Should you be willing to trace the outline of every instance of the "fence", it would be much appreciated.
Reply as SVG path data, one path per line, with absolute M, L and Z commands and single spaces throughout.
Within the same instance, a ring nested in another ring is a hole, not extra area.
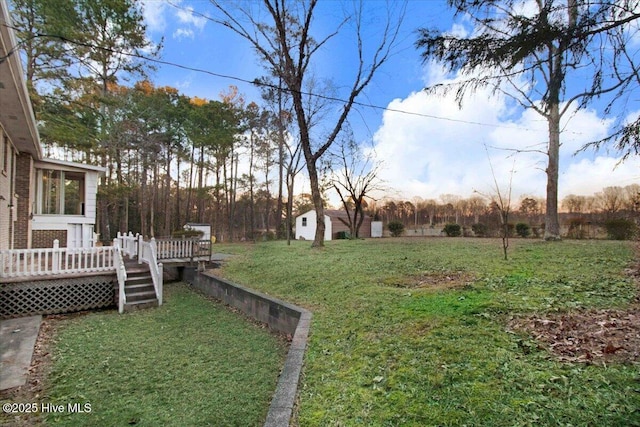
M 156 239 L 158 259 L 192 259 L 202 257 L 211 257 L 212 250 L 211 241 L 209 240 L 187 239 Z
M 173 238 L 159 239 L 151 238 L 148 242 L 155 242 L 155 251 L 157 260 L 175 259 L 186 259 L 193 260 L 194 258 L 211 257 L 212 251 L 212 245 L 210 240 L 205 240 L 178 238 Z M 132 258 L 138 257 L 140 253 L 142 246 L 146 241 L 138 234 L 134 235 L 130 232 L 127 234 L 118 233 L 116 239 L 120 244 L 123 254 Z
M 114 247 L 70 248 L 59 248 L 59 240 L 54 240 L 54 248 L 7 250 L 0 251 L 0 279 L 45 276 L 64 274 L 106 272 L 114 271 Z

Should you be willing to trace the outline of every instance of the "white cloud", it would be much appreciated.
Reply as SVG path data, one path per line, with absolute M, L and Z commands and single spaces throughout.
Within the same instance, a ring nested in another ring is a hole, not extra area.
M 640 158 L 633 157 L 620 164 L 620 159 L 612 157 L 602 156 L 598 156 L 593 159 L 583 159 L 568 166 L 565 172 L 560 178 L 560 186 L 562 190 L 562 198 L 568 194 L 587 195 L 591 195 L 605 187 L 614 186 L 625 186 L 640 182 Z
M 175 13 L 176 23 L 180 25 L 172 34 L 173 38 L 178 40 L 186 38 L 194 39 L 196 31 L 200 33 L 204 30 L 207 20 L 206 18 L 194 14 L 194 8 L 190 6 L 179 8 L 176 9 Z
M 407 199 L 417 196 L 427 199 L 437 199 L 440 195 L 449 193 L 469 197 L 476 191 L 486 194 L 494 194 L 494 186 L 491 165 L 502 191 L 506 192 L 513 169 L 512 191 L 514 200 L 523 195 L 546 197 L 546 162 L 547 122 L 533 110 L 526 110 L 515 113 L 505 99 L 491 95 L 490 90 L 481 90 L 466 99 L 460 109 L 453 96 L 437 96 L 422 92 L 413 92 L 404 99 L 397 99 L 388 104 L 389 109 L 417 113 L 413 115 L 387 110 L 383 116 L 383 123 L 374 135 L 374 148 L 378 158 L 385 162 L 381 177 L 399 192 L 398 196 Z M 606 135 L 611 122 L 602 120 L 594 110 L 581 110 L 567 115 L 562 124 L 559 197 L 570 193 L 593 194 L 605 186 L 630 184 L 638 181 L 640 160 L 635 159 L 613 169 L 619 159 L 603 155 L 590 159 L 592 152 L 573 154 L 587 142 L 601 138 Z M 426 70 L 430 78 L 439 74 L 438 69 Z
M 151 32 L 163 32 L 167 25 L 164 13 L 166 9 L 167 3 L 161 1 L 143 0 L 142 5 L 143 15 L 147 28 Z
M 201 31 L 203 30 L 207 21 L 205 17 L 199 16 L 193 14 L 194 10 L 193 7 L 190 6 L 182 9 L 177 9 L 176 16 L 181 24 L 186 24 L 192 26 Z
M 194 31 L 190 29 L 184 28 L 180 28 L 173 32 L 173 38 L 180 39 L 185 38 L 189 38 L 193 39 L 194 37 Z

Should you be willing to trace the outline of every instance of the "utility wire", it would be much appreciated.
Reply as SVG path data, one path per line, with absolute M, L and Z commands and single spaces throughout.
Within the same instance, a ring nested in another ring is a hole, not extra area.
M 49 38 L 54 39 L 84 47 L 95 49 L 100 49 L 115 54 L 128 56 L 158 64 L 165 65 L 185 70 L 209 75 L 215 77 L 231 80 L 262 87 L 266 87 L 291 93 L 292 89 L 284 88 L 256 79 L 251 80 L 244 78 L 220 73 L 150 57 L 134 52 L 126 52 L 79 41 L 70 39 L 64 36 L 58 35 L 36 33 L 28 39 L 41 38 Z M 444 121 L 496 128 L 513 129 L 534 132 L 539 132 L 539 130 L 518 126 L 510 126 L 472 121 L 428 114 L 381 106 L 370 103 L 362 102 L 355 100 L 353 105 L 384 111 Z M 334 102 L 344 103 L 349 102 L 343 98 L 319 94 L 306 91 L 298 91 L 302 95 L 314 97 Z M 0 56 L 0 64 L 17 51 L 23 42 L 20 42 L 4 56 Z M 3 22 L 2 25 L 15 31 L 20 30 Z

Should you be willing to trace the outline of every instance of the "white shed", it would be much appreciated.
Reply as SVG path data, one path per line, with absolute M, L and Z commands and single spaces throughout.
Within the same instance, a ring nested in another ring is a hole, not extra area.
M 198 223 L 188 223 L 183 226 L 184 231 L 185 230 L 194 230 L 199 231 L 203 233 L 201 240 L 210 240 L 211 238 L 211 226 L 210 224 Z
M 316 218 L 317 218 L 315 210 L 310 210 L 296 217 L 295 234 L 295 238 L 299 240 L 315 240 L 316 224 Z M 328 215 L 325 214 L 325 235 L 324 240 L 331 240 L 332 233 L 331 220 Z
M 348 219 L 348 213 L 343 210 L 324 209 L 325 229 L 324 240 L 331 240 L 335 238 L 339 238 L 340 234 L 344 233 L 349 234 Z M 296 217 L 295 239 L 315 240 L 316 222 L 316 214 L 315 210 L 311 210 Z M 371 217 L 365 215 L 359 231 L 359 237 L 365 238 L 372 237 L 372 224 Z

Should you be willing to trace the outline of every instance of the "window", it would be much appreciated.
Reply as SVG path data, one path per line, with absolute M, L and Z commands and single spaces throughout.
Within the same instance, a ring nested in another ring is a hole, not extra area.
M 302 219 L 302 226 L 305 227 L 307 226 L 307 219 L 308 218 L 304 217 Z
M 63 215 L 84 215 L 84 173 L 53 170 L 38 170 L 39 190 L 40 196 L 38 200 L 39 203 L 36 210 L 38 214 Z

